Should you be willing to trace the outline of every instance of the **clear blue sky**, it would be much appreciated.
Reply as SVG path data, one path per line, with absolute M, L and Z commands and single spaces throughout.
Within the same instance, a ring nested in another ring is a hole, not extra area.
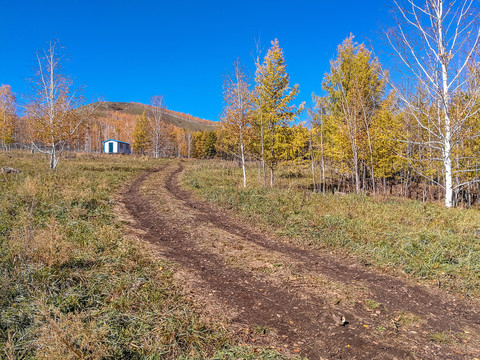
M 300 84 L 300 94 L 297 102 L 306 101 L 310 104 L 312 92 L 321 93 L 321 80 L 335 54 L 337 45 L 352 32 L 358 41 L 373 42 L 376 51 L 383 63 L 389 63 L 388 49 L 381 39 L 381 26 L 390 22 L 389 9 L 393 3 L 389 0 L 355 0 L 333 1 L 314 0 L 268 1 L 181 1 L 120 1 L 103 0 L 23 1 L 3 1 L 0 17 L 0 83 L 10 84 L 19 97 L 30 91 L 26 78 L 32 77 L 35 64 L 35 52 L 44 47 L 49 40 L 59 39 L 71 60 L 64 67 L 78 85 L 86 85 L 85 96 L 90 101 L 99 97 L 109 101 L 131 101 L 147 103 L 152 95 L 164 95 L 167 108 L 217 121 L 222 108 L 222 76 L 230 70 L 237 56 L 253 71 L 253 58 L 255 51 L 255 40 L 259 38 L 263 48 L 267 50 L 272 39 L 278 38 L 285 55 L 292 82 Z

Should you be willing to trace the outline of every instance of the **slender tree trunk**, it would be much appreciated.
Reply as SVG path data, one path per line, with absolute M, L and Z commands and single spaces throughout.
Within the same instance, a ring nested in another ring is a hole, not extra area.
M 261 109 L 260 119 L 261 125 L 261 156 L 262 168 L 263 172 L 264 186 L 266 186 L 266 171 L 265 156 L 264 137 L 264 130 L 263 117 L 263 113 Z
M 187 133 L 187 137 L 188 151 L 188 159 L 192 158 L 191 157 L 192 139 L 192 135 L 191 133 Z
M 314 167 L 315 160 L 313 154 L 312 139 L 310 134 L 310 139 L 309 143 L 310 153 L 311 166 L 312 174 L 313 188 L 313 192 L 317 192 L 316 186 L 315 171 L 315 165 Z
M 315 174 L 315 162 L 313 156 L 311 160 L 312 177 L 313 187 L 313 191 L 314 193 L 318 192 L 317 189 Z
M 358 155 L 356 147 L 354 147 L 353 150 L 354 171 L 355 181 L 355 191 L 358 195 L 360 192 L 360 179 L 359 174 L 358 159 Z
M 375 185 L 374 166 L 373 156 L 373 152 L 372 148 L 370 135 L 368 126 L 367 128 L 368 142 L 369 146 L 370 156 L 371 173 L 372 187 L 372 191 L 374 195 L 376 191 Z
M 453 207 L 453 181 L 451 153 L 452 151 L 452 144 L 451 123 L 449 111 L 449 104 L 450 98 L 449 94 L 448 73 L 448 61 L 449 56 L 446 52 L 444 43 L 443 12 L 443 2 L 439 5 L 441 6 L 436 8 L 436 19 L 438 35 L 438 46 L 439 56 L 441 60 L 442 74 L 442 107 L 445 119 L 444 132 L 443 159 L 445 175 L 445 207 Z
M 444 160 L 445 180 L 445 207 L 453 207 L 453 180 L 452 175 L 451 152 L 451 144 L 446 138 L 445 143 L 444 155 L 443 162 Z
M 243 141 L 241 140 L 240 144 L 241 156 L 242 167 L 243 177 L 243 186 L 245 189 L 247 185 L 246 172 L 245 162 L 244 149 Z
M 261 170 L 262 172 L 262 165 L 260 161 L 257 162 L 257 166 L 258 174 L 257 179 L 260 184 L 262 176 Z
M 320 134 L 321 148 L 321 161 L 322 181 L 322 192 L 325 196 L 326 191 L 325 176 L 325 169 L 324 154 L 323 135 L 323 115 L 321 118 L 321 130 Z
M 55 154 L 52 150 L 52 153 L 50 155 L 50 169 L 55 169 Z
M 51 170 L 56 170 L 57 164 L 58 164 L 61 153 L 58 153 L 57 155 L 56 148 L 56 144 L 53 144 L 51 145 L 52 149 L 50 155 L 50 163 L 49 165 Z

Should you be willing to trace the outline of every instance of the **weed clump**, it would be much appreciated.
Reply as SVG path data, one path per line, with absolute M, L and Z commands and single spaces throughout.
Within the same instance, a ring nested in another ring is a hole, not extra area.
M 13 177 L 0 179 L 0 340 L 0 357 L 30 359 L 165 359 L 190 358 L 233 358 L 234 354 L 253 354 L 253 349 L 236 347 L 222 324 L 204 321 L 192 303 L 183 296 L 183 290 L 174 282 L 172 264 L 152 258 L 141 243 L 125 238 L 123 229 L 113 213 L 113 196 L 123 184 L 141 172 L 158 165 L 158 160 L 137 161 L 133 157 L 90 156 L 82 155 L 64 160 L 56 172 L 47 170 L 46 158 L 24 152 L 16 152 L 7 158 L 5 154 L 0 154 L 0 164 L 7 161 L 23 171 Z

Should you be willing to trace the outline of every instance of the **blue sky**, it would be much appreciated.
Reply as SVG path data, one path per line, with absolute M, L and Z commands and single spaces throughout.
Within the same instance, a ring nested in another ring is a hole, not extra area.
M 76 84 L 85 86 L 85 98 L 90 101 L 99 98 L 110 101 L 131 101 L 147 103 L 152 95 L 164 95 L 167 108 L 217 121 L 222 108 L 222 76 L 231 70 L 234 60 L 238 57 L 252 72 L 256 40 L 260 39 L 261 47 L 266 51 L 274 38 L 278 38 L 285 55 L 292 83 L 300 83 L 300 92 L 297 103 L 304 101 L 311 104 L 311 92 L 321 93 L 321 81 L 335 55 L 337 45 L 353 32 L 357 40 L 372 44 L 381 61 L 388 67 L 391 61 L 388 48 L 381 39 L 381 28 L 391 22 L 390 8 L 393 3 L 389 0 L 308 1 L 304 0 L 284 1 L 122 1 L 99 0 L 27 1 L 3 1 L 0 17 L 0 84 L 10 84 L 20 98 L 31 90 L 26 80 L 33 75 L 35 64 L 35 52 L 43 48 L 49 40 L 58 39 L 65 48 L 70 61 L 64 65 L 64 71 L 72 76 Z

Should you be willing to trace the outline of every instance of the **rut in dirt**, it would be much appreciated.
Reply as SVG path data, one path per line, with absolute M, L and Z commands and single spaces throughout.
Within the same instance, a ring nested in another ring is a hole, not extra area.
M 200 239 L 195 239 L 178 224 L 172 223 L 159 213 L 151 202 L 141 194 L 140 187 L 153 172 L 142 174 L 133 184 L 124 197 L 125 206 L 136 221 L 136 226 L 146 231 L 144 239 L 157 245 L 160 254 L 192 271 L 227 307 L 234 308 L 238 315 L 232 321 L 242 324 L 267 326 L 276 330 L 282 341 L 291 346 L 301 344 L 302 353 L 312 359 L 330 358 L 343 359 L 385 359 L 422 358 L 463 359 L 465 355 L 438 346 L 417 346 L 423 342 L 417 340 L 415 348 L 403 342 L 373 339 L 362 326 L 352 326 L 357 319 L 354 309 L 334 309 L 346 316 L 351 325 L 343 326 L 332 325 L 332 313 L 321 296 L 298 294 L 297 290 L 269 282 L 267 277 L 262 277 L 248 271 L 228 266 L 221 257 L 196 244 Z M 479 311 L 468 304 L 445 297 L 439 297 L 422 286 L 411 286 L 401 279 L 381 274 L 344 259 L 336 259 L 329 255 L 305 250 L 281 242 L 256 230 L 210 205 L 195 199 L 178 185 L 178 176 L 184 169 L 180 163 L 176 169 L 166 165 L 156 171 L 167 171 L 168 175 L 164 184 L 158 184 L 166 189 L 169 196 L 180 201 L 195 214 L 192 221 L 200 226 L 207 223 L 257 245 L 268 251 L 276 251 L 301 262 L 303 268 L 321 273 L 334 280 L 349 283 L 354 279 L 367 283 L 375 298 L 385 304 L 393 311 L 397 309 L 427 316 L 426 328 L 430 331 L 441 331 L 454 328 L 462 329 L 465 321 L 470 326 L 480 326 Z
M 469 324 L 480 325 L 480 310 L 472 306 L 467 302 L 445 296 L 441 290 L 435 293 L 425 287 L 417 285 L 409 285 L 402 279 L 382 274 L 350 261 L 344 258 L 338 259 L 330 255 L 303 249 L 266 238 L 262 232 L 253 231 L 247 226 L 238 223 L 238 219 L 233 219 L 215 210 L 211 205 L 194 199 L 190 193 L 179 186 L 177 176 L 184 170 L 181 164 L 169 177 L 166 183 L 166 187 L 172 195 L 183 201 L 190 207 L 200 211 L 199 220 L 210 222 L 221 228 L 226 229 L 233 234 L 239 235 L 248 240 L 269 250 L 276 251 L 283 253 L 303 262 L 303 267 L 310 270 L 317 271 L 334 279 L 346 282 L 354 280 L 368 283 L 369 288 L 380 302 L 391 306 L 400 304 L 402 310 L 421 314 L 429 316 L 430 325 L 441 330 L 442 325 L 455 318 L 455 323 L 460 324 L 462 319 Z

